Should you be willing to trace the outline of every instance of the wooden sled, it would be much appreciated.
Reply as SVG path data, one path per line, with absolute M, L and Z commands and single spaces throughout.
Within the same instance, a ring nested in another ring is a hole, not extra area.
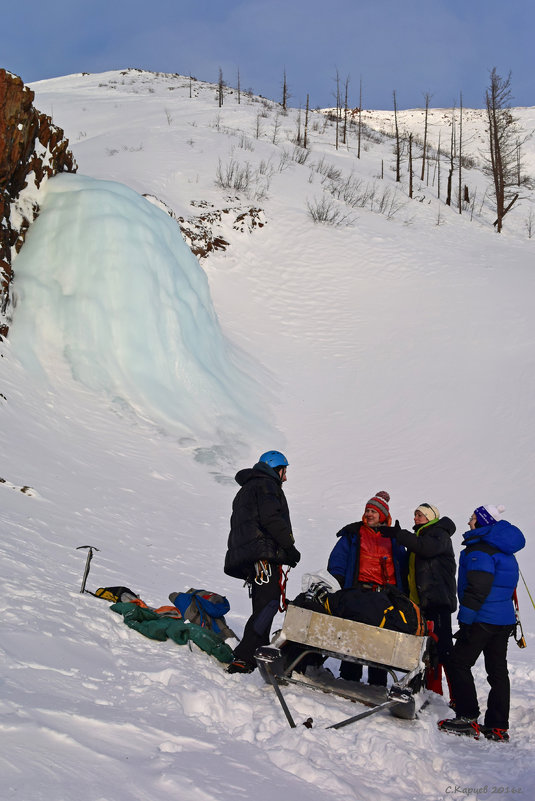
M 256 650 L 255 659 L 264 680 L 273 686 L 290 726 L 296 726 L 279 686 L 291 683 L 338 695 L 368 705 L 370 709 L 334 724 L 327 728 L 340 728 L 387 708 L 396 718 L 413 719 L 416 715 L 416 695 L 422 683 L 429 637 L 402 633 L 304 609 L 290 604 L 287 609 L 282 629 L 270 645 Z M 386 688 L 337 679 L 329 676 L 327 671 L 317 671 L 315 676 L 304 675 L 302 663 L 311 654 L 338 659 L 363 665 L 386 669 L 393 679 L 392 686 Z M 312 726 L 310 718 L 304 725 Z

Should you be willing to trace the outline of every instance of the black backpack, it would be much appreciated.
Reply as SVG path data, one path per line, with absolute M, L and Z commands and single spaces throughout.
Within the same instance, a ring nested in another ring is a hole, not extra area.
M 422 615 L 419 607 L 393 585 L 387 585 L 376 591 L 359 587 L 340 590 L 334 593 L 325 593 L 321 601 L 304 593 L 297 596 L 293 601 L 294 605 L 314 611 L 321 612 L 346 619 L 404 633 L 423 635 L 427 633 L 425 620 Z
M 326 609 L 333 615 L 379 627 L 410 634 L 421 635 L 426 634 L 426 625 L 418 606 L 393 585 L 385 585 L 378 592 L 358 587 L 340 590 L 333 594 L 329 594 L 325 602 Z

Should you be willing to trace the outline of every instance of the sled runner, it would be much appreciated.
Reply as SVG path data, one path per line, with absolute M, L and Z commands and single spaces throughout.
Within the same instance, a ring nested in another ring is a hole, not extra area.
M 339 728 L 387 708 L 396 717 L 411 719 L 416 715 L 416 694 L 422 683 L 428 640 L 427 636 L 408 634 L 320 613 L 293 605 L 288 605 L 282 629 L 269 646 L 257 649 L 255 658 L 261 674 L 265 681 L 273 686 L 290 726 L 296 727 L 279 686 L 289 683 L 306 686 L 363 703 L 372 708 L 328 727 Z M 303 661 L 310 661 L 310 655 L 315 655 L 316 663 L 328 657 L 387 670 L 393 680 L 392 686 L 386 688 L 336 679 L 325 670 L 308 670 L 306 675 L 303 671 Z

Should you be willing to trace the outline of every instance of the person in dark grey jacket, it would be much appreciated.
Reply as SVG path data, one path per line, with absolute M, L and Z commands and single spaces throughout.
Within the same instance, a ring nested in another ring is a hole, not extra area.
M 295 547 L 287 501 L 281 485 L 286 481 L 287 458 L 279 451 L 268 451 L 262 455 L 253 468 L 241 470 L 236 475 L 236 481 L 241 487 L 234 500 L 224 570 L 226 574 L 246 581 L 251 588 L 252 614 L 246 624 L 242 640 L 234 650 L 234 659 L 227 669 L 229 673 L 249 673 L 255 669 L 254 654 L 257 648 L 269 643 L 271 624 L 280 604 L 282 580 L 282 565 L 295 567 L 300 559 L 300 553 Z
M 397 519 L 394 527 L 382 529 L 383 536 L 394 537 L 401 545 L 405 546 L 410 555 L 408 580 L 411 600 L 419 605 L 426 619 L 433 622 L 433 632 L 437 648 L 438 664 L 433 668 L 428 668 L 426 672 L 426 687 L 442 696 L 442 667 L 449 684 L 448 667 L 448 659 L 453 646 L 451 616 L 457 607 L 456 586 L 456 563 L 451 539 L 457 527 L 449 517 L 441 517 L 438 508 L 428 503 L 421 503 L 415 511 L 413 531 L 402 530 Z

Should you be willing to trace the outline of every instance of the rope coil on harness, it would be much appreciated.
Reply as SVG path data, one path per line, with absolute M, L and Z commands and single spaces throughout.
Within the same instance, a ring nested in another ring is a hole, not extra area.
M 279 565 L 279 579 L 280 595 L 279 612 L 285 612 L 288 606 L 288 603 L 286 597 L 286 589 L 288 577 L 289 572 L 291 568 L 289 566 L 285 572 L 282 566 L 283 565 Z

